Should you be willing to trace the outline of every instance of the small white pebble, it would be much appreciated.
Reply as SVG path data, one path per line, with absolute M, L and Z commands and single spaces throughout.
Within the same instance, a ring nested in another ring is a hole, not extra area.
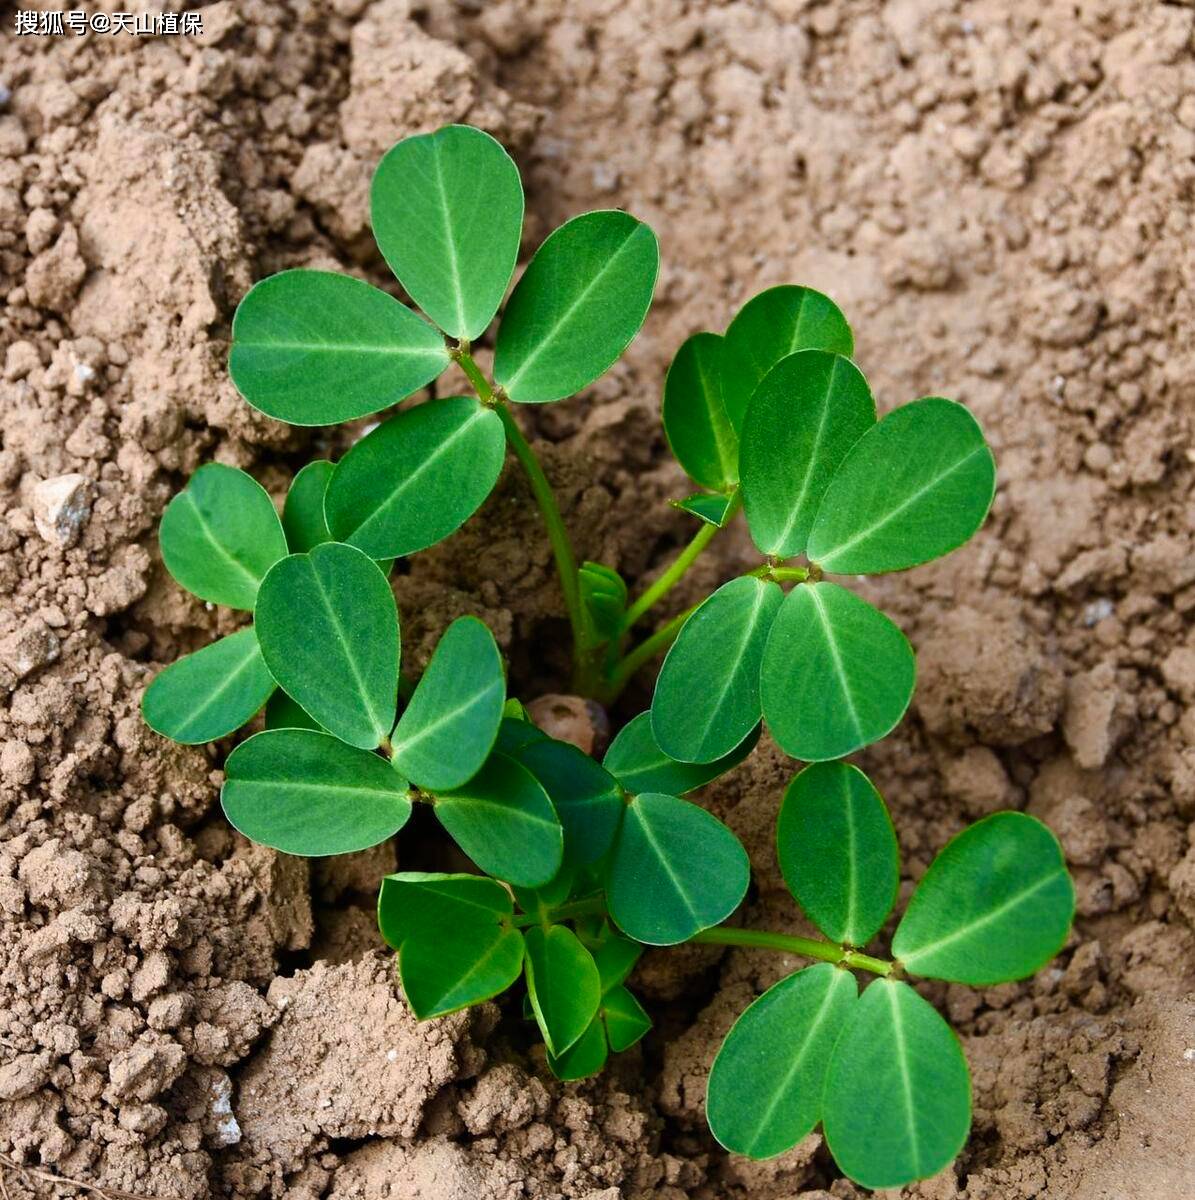
M 75 472 L 46 479 L 36 485 L 33 491 L 32 501 L 34 521 L 39 535 L 47 542 L 64 548 L 73 545 L 90 515 L 92 499 L 92 486 L 87 477 Z
M 1103 620 L 1113 615 L 1114 611 L 1114 606 L 1111 600 L 1107 598 L 1101 598 L 1087 604 L 1083 609 L 1082 618 L 1083 623 L 1087 628 L 1091 628 Z
M 391 1049 L 387 1050 L 386 1055 L 387 1060 L 392 1062 L 397 1060 L 398 1056 L 398 1051 L 392 1047 Z
M 1195 1048 L 1189 1048 L 1184 1051 L 1183 1058 L 1189 1062 L 1195 1062 Z

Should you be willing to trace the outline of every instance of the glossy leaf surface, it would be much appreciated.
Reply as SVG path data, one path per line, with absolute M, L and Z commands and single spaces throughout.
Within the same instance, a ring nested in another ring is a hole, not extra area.
M 433 400 L 393 416 L 355 445 L 337 466 L 325 498 L 325 512 L 332 535 L 377 559 L 395 558 L 425 549 L 453 533 L 477 510 L 490 493 L 502 469 L 505 456 L 505 439 L 499 416 L 472 397 L 453 397 Z
M 983 523 L 995 493 L 995 464 L 980 427 L 965 407 L 949 400 L 933 397 L 912 402 L 892 411 L 853 446 L 827 489 L 809 537 L 808 556 L 826 571 L 841 574 L 874 574 L 908 568 L 944 555 L 967 541 Z
M 549 1052 L 556 1056 L 564 1053 L 583 1035 L 597 1013 L 601 998 L 600 979 L 592 955 L 568 927 L 553 924 L 546 930 L 537 926 L 527 929 L 524 935 L 526 947 L 525 968 L 532 1008 Z
M 440 328 L 457 338 L 476 339 L 489 325 L 512 277 L 520 242 L 524 203 L 518 169 L 503 147 L 489 135 L 472 127 L 451 124 L 433 133 L 406 138 L 390 149 L 378 165 L 372 181 L 370 198 L 373 232 L 385 260 L 417 306 Z
M 404 994 L 420 1019 L 441 1015 L 490 999 L 510 987 L 522 970 L 524 947 L 522 934 L 511 925 L 513 906 L 508 892 L 495 881 L 468 874 L 445 875 L 401 873 L 384 877 L 378 903 L 378 925 L 387 943 L 399 951 L 399 967 Z
M 670 502 L 673 506 L 694 516 L 703 522 L 719 528 L 724 527 L 730 517 L 733 497 L 727 494 L 696 493 L 681 500 Z
M 829 483 L 852 446 L 876 421 L 875 404 L 864 376 L 849 359 L 818 349 L 792 354 L 778 362 L 759 383 L 749 403 L 742 429 L 741 466 L 744 509 L 753 540 L 762 553 L 788 559 L 804 551 L 811 527 Z
M 678 943 L 724 920 L 736 909 L 746 892 L 750 875 L 746 852 L 729 829 L 709 813 L 693 803 L 661 793 L 643 793 L 628 805 L 607 868 L 607 898 L 611 917 L 626 935 L 652 946 Z
M 777 856 L 787 886 L 820 931 L 832 941 L 863 947 L 879 930 L 894 904 L 899 884 L 899 851 L 892 823 L 883 800 L 862 770 L 840 761 L 813 764 L 796 775 L 785 793 L 777 823 Z
M 779 585 L 744 575 L 720 587 L 688 619 L 666 657 L 656 685 L 651 712 L 654 735 L 659 746 L 673 759 L 704 764 L 726 757 L 748 737 L 761 718 L 760 667 L 771 626 L 784 598 Z
M 328 734 L 298 728 L 261 732 L 237 746 L 227 759 L 221 800 L 229 823 L 252 840 L 290 854 L 308 856 L 341 854 L 366 849 L 392 836 L 406 823 L 411 811 L 407 783 L 379 756 L 345 744 Z
M 269 276 L 250 289 L 235 312 L 229 368 L 234 384 L 251 406 L 276 419 L 303 426 L 327 425 L 358 418 L 396 404 L 433 380 L 450 362 L 441 333 L 386 293 L 358 279 L 332 272 L 298 269 Z
M 855 1182 L 872 1189 L 893 1188 L 936 1174 L 953 1160 L 965 1142 L 970 1127 L 971 1105 L 969 1073 L 957 1038 L 938 1012 L 906 983 L 879 979 L 866 987 L 833 1051 L 826 1079 L 822 1120 L 827 1143 L 839 1167 Z
M 1059 843 L 1051 831 L 1037 819 L 1018 812 L 995 813 L 960 833 L 940 852 L 918 884 L 894 938 L 892 951 L 910 973 L 980 986 L 1029 977 L 1062 949 L 1074 915 L 1075 893 Z
M 776 363 L 789 355 L 802 350 L 816 349 L 851 357 L 854 351 L 853 336 L 844 316 L 828 297 L 812 289 L 791 285 L 783 285 L 763 291 L 746 303 L 732 321 L 725 336 L 723 367 L 723 401 L 733 426 L 740 431 L 755 388 Z
M 824 1083 L 833 1048 L 857 1003 L 857 986 L 853 975 L 824 962 L 792 973 L 767 990 L 740 1015 L 721 1046 L 710 1072 L 707 1093 L 707 1115 L 713 1135 L 729 1150 L 756 1159 L 769 1158 L 791 1148 L 821 1120 Z
M 791 756 L 809 762 L 839 758 L 885 736 L 903 718 L 915 684 L 915 659 L 906 637 L 888 617 L 854 594 L 834 583 L 800 584 L 788 594 L 772 626 L 764 654 L 760 679 L 761 702 L 769 728 L 779 745 Z
M 739 481 L 739 452 L 738 437 L 722 402 L 722 374 L 723 338 L 717 334 L 703 332 L 692 335 L 681 345 L 667 373 L 662 404 L 662 421 L 673 454 L 692 479 L 700 485 L 713 491 L 724 491 Z
M 573 394 L 592 383 L 616 361 L 639 330 L 649 308 L 659 266 L 658 244 L 650 228 L 623 211 L 603 210 L 577 216 L 553 232 L 539 248 L 515 288 L 504 310 L 495 349 L 494 378 L 513 400 L 526 403 L 555 401 Z
M 326 543 L 303 555 L 292 555 L 276 564 L 263 581 L 254 615 L 261 650 L 272 676 L 313 719 L 345 742 L 368 750 L 377 746 L 393 727 L 398 681 L 399 631 L 397 610 L 389 584 L 377 565 L 361 552 L 341 543 Z
M 260 654 L 254 629 L 247 628 L 218 640 L 168 666 L 155 677 L 143 695 L 141 707 L 145 722 L 156 732 L 183 744 L 197 744 L 223 737 L 248 721 L 275 692 L 275 684 Z
M 625 1051 L 639 1041 L 651 1028 L 653 1022 L 634 995 L 625 986 L 617 985 L 603 995 L 600 1014 L 605 1027 L 610 1049 L 617 1053 Z
M 491 632 L 479 619 L 464 616 L 454 621 L 441 638 L 392 735 L 392 761 L 415 785 L 438 792 L 461 786 L 481 768 L 495 742 L 505 699 L 505 679 L 501 657 Z
M 215 462 L 198 468 L 185 487 L 168 505 L 162 517 L 159 536 L 163 562 L 174 579 L 193 594 L 209 602 L 243 610 L 252 610 L 260 582 L 270 567 L 287 553 L 285 535 L 269 494 L 247 473 Z

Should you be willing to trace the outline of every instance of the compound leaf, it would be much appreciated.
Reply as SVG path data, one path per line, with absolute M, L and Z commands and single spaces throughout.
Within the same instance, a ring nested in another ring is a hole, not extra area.
M 516 980 L 523 966 L 524 936 L 512 924 L 513 908 L 509 893 L 496 881 L 469 874 L 441 875 L 418 873 L 400 873 L 383 877 L 378 903 L 378 926 L 387 943 L 399 952 L 399 971 L 405 996 L 420 1020 L 438 1016 L 487 1000 L 507 989 Z
M 619 731 L 606 753 L 603 765 L 629 793 L 658 792 L 680 796 L 703 786 L 731 769 L 746 758 L 758 742 L 761 728 L 757 725 L 728 755 L 709 763 L 692 763 L 676 761 L 661 750 L 654 736 L 650 711 L 638 715 Z
M 856 1006 L 858 993 L 854 975 L 823 962 L 798 971 L 769 988 L 742 1013 L 729 1032 L 714 1061 L 707 1085 L 707 1114 L 713 1136 L 728 1150 L 756 1159 L 769 1158 L 791 1148 L 821 1120 L 823 1087 L 834 1045 Z
M 325 497 L 325 512 L 329 529 L 336 538 L 358 548 L 377 560 L 397 557 L 425 549 L 457 530 L 488 497 L 501 471 L 505 456 L 505 439 L 499 416 L 472 397 L 450 397 L 430 401 L 391 417 L 354 446 L 337 465 Z
M 939 853 L 916 888 L 893 940 L 893 953 L 907 970 L 918 975 L 981 986 L 1024 978 L 1033 974 L 1063 947 L 1074 915 L 1075 894 L 1059 843 L 1051 831 L 1037 819 L 1015 811 L 991 815 L 960 833 Z
M 563 1054 L 583 1035 L 598 1012 L 601 996 L 600 980 L 597 967 L 590 952 L 570 929 L 562 925 L 552 925 L 547 930 L 533 926 L 525 931 L 525 973 L 532 1008 L 549 1052 L 556 1056 Z
M 359 418 L 397 403 L 432 381 L 450 362 L 444 340 L 432 326 L 386 293 L 350 275 L 296 268 L 259 281 L 243 298 L 234 317 L 229 368 L 234 384 L 250 405 L 271 417 L 300 426 L 328 425 Z
M 289 728 L 308 729 L 327 732 L 316 722 L 290 697 L 280 688 L 276 688 L 266 705 L 265 722 L 265 729 L 285 729 Z
M 778 860 L 786 884 L 814 924 L 832 941 L 858 946 L 865 945 L 881 926 L 893 907 L 899 884 L 899 853 L 895 833 L 884 802 L 865 774 L 854 766 L 838 761 L 812 764 L 792 779 L 783 799 L 777 825 Z
M 813 289 L 792 285 L 782 285 L 764 291 L 747 302 L 732 321 L 725 336 L 722 376 L 723 402 L 734 429 L 741 431 L 750 400 L 758 384 L 778 361 L 798 351 L 816 349 L 851 357 L 854 351 L 853 336 L 844 316 L 829 298 Z
M 732 508 L 735 498 L 733 493 L 723 494 L 696 493 L 681 500 L 670 502 L 673 507 L 686 512 L 704 522 L 717 528 L 723 528 L 732 514 Z
M 875 403 L 864 376 L 849 359 L 820 349 L 795 353 L 779 361 L 760 382 L 750 400 L 742 428 L 741 466 L 744 507 L 751 536 L 762 553 L 787 559 L 802 552 L 826 488 L 850 449 L 876 421 Z
M 253 628 L 248 628 L 225 637 L 169 665 L 154 678 L 143 695 L 141 707 L 145 722 L 156 732 L 183 744 L 198 744 L 222 737 L 243 725 L 264 705 L 276 688 L 262 658 Z
M 317 460 L 309 463 L 296 474 L 287 493 L 282 517 L 287 543 L 291 553 L 304 553 L 323 543 L 333 540 L 324 516 L 324 499 L 328 484 L 335 469 L 334 464 L 325 460 Z
M 204 601 L 244 610 L 252 610 L 260 583 L 269 568 L 287 553 L 284 531 L 270 497 L 254 479 L 243 471 L 214 462 L 198 468 L 184 489 L 168 505 L 162 517 L 159 536 L 164 565 L 177 582 Z
M 774 621 L 763 656 L 760 691 L 764 716 L 777 743 L 791 756 L 809 762 L 842 757 L 885 736 L 901 719 L 910 701 L 915 683 L 915 658 L 906 638 L 892 621 L 861 598 L 836 584 L 822 582 L 797 586 L 788 594 Z
M 357 549 L 338 543 L 326 543 L 303 555 L 292 555 L 278 562 L 263 580 L 255 611 L 255 622 L 262 653 L 272 676 L 315 721 L 345 742 L 368 750 L 377 746 L 393 727 L 398 681 L 399 629 L 397 610 L 389 584 L 377 565 Z
M 908 568 L 944 555 L 967 541 L 983 523 L 995 493 L 995 464 L 980 427 L 965 406 L 933 396 L 910 403 L 892 411 L 855 443 L 827 488 L 809 536 L 807 554 L 826 571 L 841 574 L 874 574 Z
M 594 381 L 616 361 L 639 330 L 649 308 L 659 266 L 658 244 L 650 228 L 623 211 L 607 210 L 581 214 L 554 231 L 539 248 L 515 288 L 505 308 L 497 338 L 493 375 L 512 400 L 527 403 L 548 402 L 572 395 Z
M 557 1078 L 563 1081 L 573 1081 L 592 1076 L 601 1071 L 607 1061 L 607 1048 L 606 1035 L 599 1015 L 593 1019 L 580 1038 L 560 1057 L 553 1056 L 549 1050 L 547 1057 L 548 1065 Z
M 489 325 L 512 277 L 520 243 L 524 203 L 519 171 L 505 149 L 485 132 L 468 126 L 450 125 L 430 134 L 405 138 L 389 150 L 378 165 L 372 181 L 370 200 L 373 233 L 384 258 L 413 301 L 443 330 L 457 338 L 476 339 Z
M 709 813 L 691 802 L 660 793 L 643 793 L 629 802 L 607 867 L 607 897 L 611 917 L 625 934 L 648 945 L 668 945 L 687 940 L 699 931 L 720 923 L 734 911 L 745 895 L 751 873 L 746 852 L 729 829 Z
M 226 779 L 220 799 L 229 822 L 248 838 L 286 853 L 304 856 L 336 855 L 365 849 L 386 840 L 404 826 L 412 810 L 406 782 L 378 755 L 347 745 L 329 734 L 303 729 L 278 729 L 257 734 L 236 747 L 225 762 Z
M 739 481 L 739 439 L 722 402 L 722 373 L 723 337 L 703 331 L 691 336 L 680 347 L 669 368 L 665 381 L 662 405 L 662 422 L 672 452 L 680 464 L 695 482 L 714 491 L 724 491 Z
M 635 1044 L 650 1030 L 652 1023 L 650 1018 L 634 995 L 624 986 L 616 985 L 604 994 L 601 1003 L 600 1015 L 605 1027 L 610 1049 L 617 1053 L 625 1051 Z
M 392 735 L 392 763 L 416 785 L 437 792 L 461 786 L 481 768 L 495 742 L 505 699 L 505 680 L 500 652 L 489 629 L 475 617 L 461 617 L 454 621 L 441 638 L 426 669 Z
M 477 775 L 461 788 L 436 796 L 434 808 L 437 818 L 463 851 L 485 872 L 519 887 L 538 888 L 552 880 L 562 864 L 563 834 L 557 815 L 545 790 L 527 769 L 502 753 L 493 753 Z
M 934 1175 L 950 1163 L 966 1141 L 971 1119 L 970 1078 L 959 1040 L 936 1010 L 907 984 L 880 978 L 865 989 L 835 1046 L 826 1077 L 822 1116 L 824 1133 L 833 1158 L 846 1175 L 868 1189 L 894 1188 Z
M 784 598 L 778 584 L 746 575 L 726 583 L 705 600 L 688 619 L 666 657 L 656 684 L 651 713 L 655 741 L 670 757 L 684 762 L 709 763 L 727 756 L 747 738 L 760 719 L 760 666 L 771 626 Z

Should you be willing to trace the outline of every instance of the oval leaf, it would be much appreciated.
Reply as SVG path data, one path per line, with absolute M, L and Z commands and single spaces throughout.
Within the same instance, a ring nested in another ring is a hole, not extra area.
M 607 895 L 611 917 L 626 935 L 650 945 L 676 944 L 726 919 L 743 900 L 751 875 L 746 852 L 729 829 L 709 813 L 690 802 L 666 794 L 644 793 L 628 803 L 607 869 Z
M 853 446 L 827 489 L 808 539 L 807 554 L 826 571 L 841 574 L 874 574 L 908 568 L 942 556 L 966 542 L 983 523 L 995 494 L 995 463 L 979 425 L 965 407 L 949 400 L 933 397 L 912 402 L 892 411 Z
M 802 350 L 817 349 L 851 358 L 854 351 L 853 337 L 849 326 L 840 311 L 828 297 L 811 289 L 790 284 L 767 289 L 747 302 L 732 321 L 725 336 L 722 376 L 723 402 L 733 427 L 741 432 L 750 399 L 759 383 L 775 364 L 789 355 Z
M 244 297 L 234 315 L 229 370 L 236 388 L 253 407 L 276 419 L 303 426 L 328 425 L 361 417 L 398 403 L 438 376 L 450 362 L 443 338 L 432 326 L 386 293 L 356 278 L 331 272 L 299 269 L 285 271 L 258 282 Z
M 807 762 L 840 758 L 885 736 L 903 718 L 915 684 L 915 659 L 906 637 L 888 617 L 843 587 L 825 582 L 799 585 L 788 594 L 773 624 L 764 653 L 760 681 L 761 702 L 768 726 L 778 744 L 790 755 Z
M 625 1051 L 638 1042 L 651 1029 L 652 1023 L 650 1018 L 634 995 L 624 986 L 616 985 L 603 995 L 601 1009 L 601 1017 L 605 1026 L 610 1049 L 617 1053 Z
M 318 545 L 333 540 L 325 519 L 324 510 L 325 493 L 335 468 L 331 461 L 317 460 L 307 464 L 294 476 L 286 497 L 282 520 L 288 546 L 292 553 L 305 553 Z
M 223 638 L 173 663 L 156 676 L 144 693 L 141 708 L 146 723 L 158 733 L 184 744 L 197 744 L 223 737 L 248 721 L 275 692 L 275 684 L 261 656 L 254 630 L 250 627 Z
M 227 820 L 249 839 L 292 855 L 318 856 L 342 854 L 367 849 L 393 836 L 406 822 L 412 809 L 407 784 L 380 756 L 346 745 L 329 734 L 299 729 L 281 729 L 259 733 L 239 745 L 227 759 L 221 799 Z
M 649 307 L 659 267 L 658 244 L 650 228 L 623 211 L 605 210 L 579 215 L 553 232 L 538 249 L 507 302 L 499 329 L 494 360 L 494 378 L 513 400 L 526 403 L 548 402 L 570 396 L 593 382 L 617 360 L 641 327 Z
M 1023 813 L 1007 812 L 991 815 L 960 833 L 939 853 L 918 885 L 894 937 L 893 952 L 907 971 L 919 975 L 982 986 L 1024 978 L 1036 972 L 1060 950 L 1069 932 L 1074 913 L 1075 893 L 1058 840 L 1043 823 Z
M 438 791 L 459 787 L 480 770 L 495 742 L 505 699 L 505 681 L 501 657 L 491 631 L 477 618 L 462 617 L 453 622 L 440 640 L 429 663 L 392 735 L 392 762 L 417 786 Z
M 598 970 L 590 953 L 571 930 L 561 925 L 552 925 L 546 930 L 534 926 L 525 931 L 525 969 L 531 1006 L 549 1052 L 556 1056 L 563 1054 L 583 1035 L 598 1012 L 601 996 Z
M 862 770 L 838 761 L 813 764 L 798 774 L 789 785 L 780 809 L 777 827 L 778 859 L 785 882 L 814 924 L 832 941 L 863 947 L 880 928 L 895 902 L 899 881 L 899 850 L 892 823 L 882 798 Z
M 726 756 L 709 763 L 687 763 L 672 759 L 660 749 L 653 732 L 650 712 L 644 712 L 632 719 L 617 735 L 607 751 L 602 764 L 628 792 L 659 792 L 680 796 L 703 786 L 731 769 L 746 758 L 758 742 L 760 731 L 759 725 Z
M 489 326 L 514 272 L 522 230 L 524 199 L 518 169 L 501 144 L 479 129 L 452 124 L 430 134 L 406 138 L 386 152 L 373 175 L 370 198 L 373 233 L 384 258 L 413 301 L 444 331 L 461 339 L 474 340 Z
M 743 424 L 741 462 L 744 509 L 753 540 L 762 553 L 788 559 L 804 551 L 809 532 L 827 486 L 854 443 L 876 422 L 875 404 L 864 376 L 848 358 L 817 349 L 790 355 L 775 365 L 761 381 L 750 401 Z
M 481 771 L 462 788 L 435 797 L 435 814 L 459 846 L 484 872 L 521 887 L 538 888 L 549 882 L 556 874 L 562 862 L 563 836 L 558 817 L 544 789 L 527 769 L 501 753 L 492 753 Z
M 396 607 L 388 582 L 375 563 L 358 550 L 338 543 L 327 543 L 304 555 L 293 555 L 277 563 L 263 581 L 255 611 L 255 622 L 262 653 L 273 677 L 313 719 L 343 741 L 365 749 L 377 747 L 393 726 L 398 684 L 399 628 Z
M 747 576 L 729 581 L 702 603 L 687 621 L 665 659 L 655 689 L 651 711 L 653 732 L 658 745 L 671 757 L 683 762 L 710 763 L 729 755 L 747 738 L 760 719 L 760 666 L 771 625 L 784 599 L 778 584 Z
M 168 505 L 162 517 L 159 537 L 164 564 L 177 582 L 201 599 L 239 609 L 252 610 L 263 575 L 287 553 L 285 536 L 273 502 L 261 486 L 245 472 L 214 462 L 198 469 L 185 487 Z
M 672 453 L 691 478 L 700 485 L 715 491 L 723 491 L 737 483 L 739 476 L 739 447 L 737 435 L 724 406 L 721 393 L 723 337 L 702 331 L 691 336 L 681 345 L 667 373 L 662 404 L 662 421 Z
M 825 1137 L 836 1162 L 847 1176 L 868 1189 L 893 1188 L 936 1174 L 953 1160 L 966 1141 L 971 1119 L 970 1078 L 957 1037 L 934 1008 L 905 983 L 879 979 L 866 988 L 834 1048 L 826 1078 L 822 1118 Z
M 513 908 L 508 891 L 495 881 L 472 875 L 438 875 L 419 873 L 400 873 L 383 878 L 378 903 L 378 926 L 387 943 L 399 951 L 399 972 L 407 1002 L 420 1019 L 440 1016 L 494 997 L 512 985 L 522 969 L 524 949 L 523 936 L 511 923 Z
M 505 440 L 499 416 L 470 397 L 452 397 L 431 401 L 395 415 L 356 444 L 337 466 L 325 497 L 325 516 L 333 536 L 380 560 L 410 554 L 433 545 L 458 529 L 488 497 L 501 471 L 505 456 Z
M 713 1136 L 728 1150 L 756 1159 L 769 1158 L 791 1148 L 821 1120 L 823 1085 L 834 1045 L 856 1005 L 857 988 L 853 975 L 824 962 L 802 969 L 769 988 L 740 1015 L 722 1045 L 710 1071 L 707 1092 L 707 1115 Z

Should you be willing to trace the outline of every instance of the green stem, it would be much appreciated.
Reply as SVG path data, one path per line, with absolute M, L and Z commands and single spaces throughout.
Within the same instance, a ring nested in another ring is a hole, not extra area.
M 664 626 L 646 639 L 621 659 L 607 677 L 608 691 L 612 693 L 611 698 L 615 698 L 636 671 L 670 645 L 678 635 L 682 627 L 698 606 L 694 605 L 673 618 Z
M 810 579 L 811 575 L 810 569 L 805 567 L 785 567 L 766 563 L 747 573 L 749 576 L 779 582 L 804 582 Z
M 727 927 L 716 927 L 702 931 L 689 940 L 696 943 L 751 947 L 769 949 L 863 970 L 882 976 L 891 974 L 894 963 L 850 950 L 832 942 L 763 930 L 755 930 Z
M 467 349 L 459 348 L 453 355 L 470 381 L 482 403 L 491 406 L 495 404 L 494 392 L 484 374 L 477 365 Z

